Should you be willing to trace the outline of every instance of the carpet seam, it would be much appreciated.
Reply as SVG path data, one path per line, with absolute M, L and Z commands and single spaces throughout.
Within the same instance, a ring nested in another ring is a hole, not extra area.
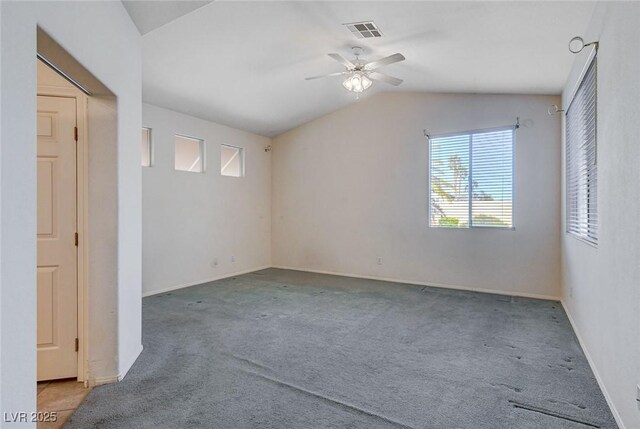
M 381 415 L 371 411 L 366 410 L 351 404 L 335 399 L 329 397 L 319 393 L 285 382 L 281 380 L 251 371 L 245 370 L 244 372 L 273 383 L 279 385 L 287 387 L 313 397 L 321 399 L 325 401 L 340 406 L 338 407 L 349 409 L 368 416 L 380 419 L 384 421 L 405 429 L 414 429 L 413 427 Z

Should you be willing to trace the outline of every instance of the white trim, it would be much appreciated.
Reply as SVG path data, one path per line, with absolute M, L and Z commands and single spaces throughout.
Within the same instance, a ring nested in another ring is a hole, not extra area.
M 114 375 L 112 376 L 96 377 L 93 381 L 92 387 L 97 386 L 108 384 L 116 383 L 120 380 L 119 375 Z
M 78 113 L 77 170 L 77 233 L 79 234 L 78 247 L 78 336 L 79 343 L 78 360 L 78 381 L 87 381 L 89 370 L 89 358 L 90 354 L 89 341 L 89 322 L 90 306 L 89 295 L 90 291 L 89 274 L 90 269 L 89 260 L 89 163 L 89 133 L 88 128 L 89 116 L 88 105 L 89 99 L 83 95 L 76 100 L 82 106 L 78 108 Z
M 282 266 L 273 266 L 270 268 L 282 269 L 340 276 L 356 278 L 382 281 L 407 284 L 455 290 L 467 291 L 491 294 L 512 296 L 555 301 L 560 301 L 560 297 L 548 295 L 535 294 L 513 291 L 508 291 L 473 287 L 457 285 L 444 284 L 432 282 L 423 282 L 393 278 L 355 274 L 319 270 L 298 268 Z
M 565 118 L 567 113 L 571 105 L 583 79 L 587 72 L 593 60 L 597 55 L 597 50 L 594 44 L 588 54 L 578 77 L 574 83 L 572 91 L 568 94 L 571 96 L 566 99 L 569 99 L 564 112 L 565 114 L 561 116 Z M 596 76 L 597 79 L 597 73 Z
M 147 144 L 149 155 L 149 164 L 147 165 L 141 165 L 141 167 L 144 167 L 149 168 L 154 166 L 153 147 L 153 136 L 152 134 L 153 132 L 151 127 L 142 126 L 141 129 L 143 130 L 147 130 Z
M 581 236 L 576 233 L 569 231 L 564 231 L 565 235 L 580 242 L 589 246 L 595 249 L 596 251 L 598 248 L 597 243 L 595 243 L 586 239 L 582 236 Z M 565 219 L 565 223 L 567 223 L 566 221 Z M 565 218 L 566 220 L 566 215 Z
M 184 288 L 198 285 L 214 281 L 232 277 L 253 272 L 270 268 L 276 268 L 269 265 L 258 267 L 250 269 L 226 274 L 189 283 L 172 286 L 158 290 L 149 291 L 143 292 L 142 297 L 146 297 L 155 295 L 176 290 Z
M 575 322 L 563 298 L 560 301 L 568 318 L 580 345 L 599 386 L 614 417 L 614 418 L 620 429 L 626 429 L 621 417 L 617 410 L 605 385 L 597 369 L 594 362 L 589 353 L 585 343 L 582 338 Z
M 91 378 L 86 381 L 84 385 L 89 385 L 92 387 L 103 385 L 116 383 L 122 381 L 128 373 L 131 368 L 142 352 L 144 347 L 141 344 L 138 349 L 128 361 L 126 365 L 124 371 L 119 369 L 119 373 L 115 375 L 111 375 Z

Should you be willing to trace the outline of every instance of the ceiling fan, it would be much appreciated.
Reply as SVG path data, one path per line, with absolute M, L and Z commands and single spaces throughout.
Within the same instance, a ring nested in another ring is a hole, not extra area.
M 388 56 L 376 61 L 365 62 L 359 58 L 362 53 L 362 47 L 352 47 L 355 57 L 355 61 L 349 61 L 339 54 L 333 53 L 327 54 L 332 58 L 346 67 L 346 71 L 310 77 L 307 77 L 306 80 L 337 76 L 348 75 L 342 84 L 345 89 L 354 92 L 358 95 L 370 87 L 374 81 L 381 81 L 396 86 L 401 84 L 404 80 L 378 72 L 377 69 L 387 65 L 406 60 L 402 54 L 398 53 Z

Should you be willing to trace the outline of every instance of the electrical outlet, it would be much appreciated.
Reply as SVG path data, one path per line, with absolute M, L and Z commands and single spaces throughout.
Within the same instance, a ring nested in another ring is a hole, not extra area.
M 383 261 L 382 263 L 382 257 L 378 257 L 377 259 L 377 263 L 378 265 L 382 265 Z
M 218 258 L 214 258 L 211 262 L 210 265 L 212 268 L 216 268 L 218 265 Z
M 235 261 L 235 256 L 231 256 L 231 262 L 234 263 Z

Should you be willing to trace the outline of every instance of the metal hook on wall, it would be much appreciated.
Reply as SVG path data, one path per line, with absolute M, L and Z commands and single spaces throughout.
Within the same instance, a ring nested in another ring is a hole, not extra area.
M 599 41 L 594 41 L 589 43 L 585 43 L 583 37 L 577 36 L 572 38 L 569 42 L 568 47 L 572 53 L 576 54 L 582 51 L 585 47 L 589 46 L 594 45 L 597 52 L 599 45 Z
M 265 152 L 270 152 L 272 150 L 272 146 L 271 145 L 267 145 L 264 149 Z
M 550 116 L 554 116 L 556 114 L 560 112 L 564 112 L 565 111 L 564 109 L 560 109 L 556 104 L 552 104 L 554 105 L 549 106 L 547 111 Z

